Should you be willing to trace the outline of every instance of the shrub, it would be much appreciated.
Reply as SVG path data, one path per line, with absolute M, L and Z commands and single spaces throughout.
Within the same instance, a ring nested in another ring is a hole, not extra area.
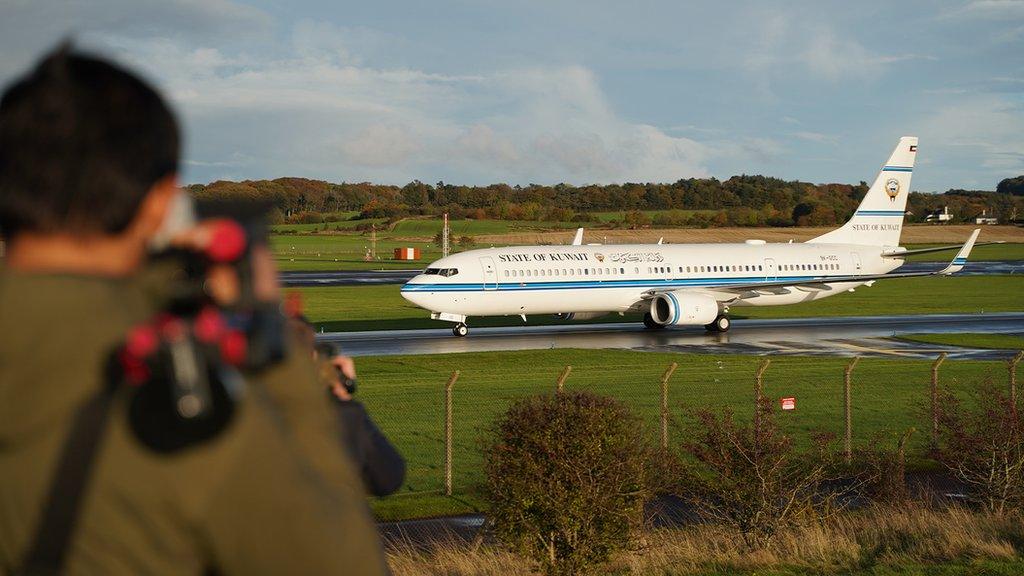
M 826 484 L 832 482 L 837 465 L 828 449 L 832 438 L 823 434 L 815 435 L 812 452 L 801 454 L 794 449 L 792 439 L 781 431 L 774 417 L 773 404 L 765 399 L 758 406 L 754 424 L 741 424 L 736 421 L 731 410 L 726 409 L 720 415 L 705 409 L 697 410 L 683 434 L 683 453 L 678 474 L 678 494 L 693 504 L 696 511 L 708 520 L 726 525 L 737 531 L 748 549 L 770 548 L 778 532 L 783 528 L 798 524 L 803 520 L 818 520 L 835 511 L 840 492 L 825 489 Z
M 324 222 L 323 217 L 320 213 L 309 211 L 302 211 L 287 218 L 287 222 L 291 224 L 319 224 Z
M 458 242 L 458 246 L 465 249 L 473 247 L 476 243 L 472 237 L 467 235 L 459 236 Z
M 938 459 L 954 478 L 965 485 L 969 499 L 991 513 L 1001 515 L 1020 510 L 1024 507 L 1024 427 L 1017 409 L 1007 394 L 988 381 L 983 383 L 975 392 L 969 403 L 964 403 L 947 389 L 940 392 L 939 413 L 939 442 Z
M 492 519 L 498 538 L 521 553 L 536 560 L 546 574 L 577 574 L 607 560 L 612 553 L 628 546 L 636 535 L 642 521 L 643 505 L 647 492 L 645 486 L 645 466 L 647 447 L 639 421 L 619 401 L 585 392 L 573 392 L 528 397 L 515 402 L 493 427 L 484 447 L 485 467 Z

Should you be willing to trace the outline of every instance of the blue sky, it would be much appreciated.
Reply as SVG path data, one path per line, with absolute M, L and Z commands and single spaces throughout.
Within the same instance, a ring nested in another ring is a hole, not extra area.
M 300 176 L 338 181 L 487 183 L 669 181 L 687 177 L 758 173 L 815 182 L 870 181 L 901 134 L 921 137 L 913 189 L 938 192 L 954 187 L 992 189 L 1001 178 L 1024 174 L 1024 0 L 979 0 L 960 2 L 592 2 L 525 1 L 285 2 L 214 0 L 0 0 L 0 82 L 7 83 L 61 37 L 72 33 L 80 45 L 109 54 L 139 70 L 167 92 L 186 126 L 184 182 Z

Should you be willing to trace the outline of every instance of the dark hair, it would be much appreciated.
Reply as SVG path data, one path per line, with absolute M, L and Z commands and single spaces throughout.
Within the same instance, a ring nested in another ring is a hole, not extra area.
M 0 228 L 10 236 L 24 230 L 48 233 L 59 231 L 81 234 L 121 232 L 131 223 L 143 198 L 155 183 L 178 170 L 179 133 L 175 117 L 159 94 L 136 76 L 100 58 L 74 53 L 65 43 L 42 59 L 35 69 L 9 87 L 0 101 Z

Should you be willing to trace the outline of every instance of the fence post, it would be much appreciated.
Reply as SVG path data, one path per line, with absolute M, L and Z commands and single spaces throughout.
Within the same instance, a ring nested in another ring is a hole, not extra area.
M 844 455 L 846 464 L 849 465 L 852 460 L 852 408 L 851 395 L 852 371 L 859 361 L 861 357 L 855 357 L 846 367 L 844 373 L 844 409 L 845 425 L 844 448 Z
M 661 445 L 662 449 L 667 449 L 668 445 L 668 382 L 671 377 L 679 365 L 674 361 L 666 370 L 661 380 Z
M 452 496 L 452 470 L 453 448 L 453 386 L 458 379 L 460 374 L 460 370 L 455 370 L 451 375 L 445 386 L 445 460 L 444 464 L 445 476 L 445 496 Z
M 761 414 L 760 410 L 763 397 L 763 375 L 767 369 L 771 362 L 771 359 L 766 357 L 757 370 L 755 377 L 755 412 L 754 416 L 755 428 L 756 433 L 760 433 L 760 426 Z
M 940 366 L 947 357 L 947 353 L 941 352 L 933 364 L 931 370 L 931 382 L 930 386 L 931 408 L 931 415 L 932 419 L 931 426 L 931 446 L 933 450 L 938 448 L 939 427 L 938 426 L 938 371 Z
M 1016 411 L 1017 404 L 1016 381 L 1016 369 L 1017 365 L 1024 357 L 1024 350 L 1020 350 L 1013 358 L 1008 361 L 1009 383 L 1009 390 L 1011 405 L 1014 411 Z
M 572 370 L 572 365 L 567 365 L 563 370 L 557 381 L 557 392 L 563 392 L 565 382 Z

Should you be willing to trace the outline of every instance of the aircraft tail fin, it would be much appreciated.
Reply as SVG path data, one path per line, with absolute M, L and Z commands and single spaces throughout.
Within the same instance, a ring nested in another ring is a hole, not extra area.
M 857 244 L 877 246 L 898 246 L 900 237 L 917 149 L 917 137 L 902 137 L 886 163 L 882 168 L 852 217 L 844 226 L 808 241 L 810 243 L 824 243 Z

